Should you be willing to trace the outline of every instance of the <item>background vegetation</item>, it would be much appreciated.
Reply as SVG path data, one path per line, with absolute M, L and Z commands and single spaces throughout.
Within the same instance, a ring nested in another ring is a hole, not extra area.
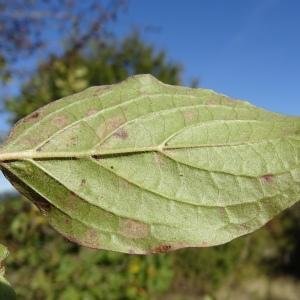
M 168 254 L 155 255 L 146 257 L 121 254 L 104 251 L 96 251 L 78 246 L 66 240 L 48 226 L 35 207 L 25 199 L 16 194 L 4 194 L 0 200 L 0 243 L 7 245 L 11 253 L 7 261 L 7 277 L 16 290 L 20 299 L 51 300 L 97 300 L 134 299 L 138 300 L 155 299 L 191 300 L 196 299 L 299 299 L 300 291 L 298 286 L 300 274 L 300 261 L 298 257 L 300 246 L 298 238 L 300 230 L 300 205 L 295 206 L 281 215 L 255 234 L 249 235 L 222 246 L 205 249 L 187 249 Z M 108 84 L 120 81 L 133 74 L 151 73 L 164 82 L 172 84 L 180 84 L 182 79 L 182 68 L 180 64 L 169 61 L 166 51 L 157 51 L 154 46 L 144 42 L 140 35 L 136 32 L 120 40 L 106 33 L 106 25 L 115 18 L 125 3 L 121 2 L 105 8 L 98 6 L 99 11 L 95 18 L 87 21 L 76 17 L 80 8 L 74 1 L 69 1 L 74 9 L 73 13 L 66 13 L 63 20 L 70 35 L 58 37 L 69 46 L 62 47 L 59 53 L 48 49 L 48 55 L 42 58 L 37 67 L 28 71 L 21 81 L 20 93 L 15 97 L 2 97 L 4 109 L 10 113 L 12 123 L 48 102 L 81 90 L 92 85 Z M 38 34 L 43 28 L 47 30 L 48 22 L 41 24 L 36 20 L 31 18 L 26 8 L 18 6 L 18 1 L 13 1 L 8 5 L 2 5 L 0 9 L 0 28 L 15 32 L 17 26 L 14 18 L 3 18 L 6 12 L 17 8 L 29 18 L 28 29 L 22 34 L 23 42 L 13 39 L 9 34 L 0 36 L 0 43 L 10 43 L 11 48 L 0 48 L 2 85 L 20 76 L 19 72 L 15 73 L 16 66 L 11 57 L 29 59 L 48 41 Z M 45 5 L 55 5 L 56 1 L 38 1 L 33 1 L 32 11 Z M 91 6 L 87 12 L 95 11 L 95 6 Z M 32 32 L 37 33 L 37 37 L 33 38 Z M 67 5 L 68 1 L 62 1 L 62 5 Z M 80 35 L 71 34 L 79 30 Z M 53 21 L 59 24 L 59 18 Z M 55 9 L 47 11 L 55 13 Z
M 48 225 L 35 207 L 27 200 L 17 195 L 2 195 L 0 209 L 0 240 L 10 248 L 11 255 L 6 261 L 7 277 L 15 288 L 20 299 L 58 300 L 135 299 L 139 300 L 154 299 L 190 300 L 200 299 L 298 299 L 299 293 L 299 232 L 300 206 L 298 205 L 289 210 L 255 233 L 238 239 L 220 247 L 196 249 L 184 249 L 172 253 L 149 256 L 134 256 L 104 251 L 98 251 L 78 246 L 66 240 L 52 229 Z

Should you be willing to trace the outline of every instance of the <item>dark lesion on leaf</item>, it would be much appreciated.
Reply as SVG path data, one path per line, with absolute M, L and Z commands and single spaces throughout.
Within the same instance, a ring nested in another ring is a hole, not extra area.
M 85 234 L 84 236 L 77 236 L 75 233 L 63 234 L 67 240 L 78 245 L 80 245 L 93 249 L 100 249 L 99 238 L 98 232 L 94 229 L 88 229 Z
M 151 253 L 155 254 L 156 253 L 161 253 L 168 252 L 172 250 L 172 246 L 168 244 L 164 244 L 157 246 L 151 249 L 150 252 Z
M 73 197 L 77 197 L 77 195 L 74 191 L 70 191 L 69 193 L 71 198 Z
M 38 119 L 39 115 L 40 117 L 40 112 L 36 111 L 32 113 L 20 121 L 26 123 L 31 123 Z
M 242 233 L 247 232 L 249 232 L 251 229 L 251 225 L 250 227 L 247 223 L 243 223 L 239 225 L 239 228 Z
M 274 178 L 274 175 L 270 174 L 265 174 L 267 175 L 263 175 L 261 178 L 262 182 L 267 183 L 272 183 Z
M 41 212 L 41 213 L 45 215 L 49 213 L 52 207 L 52 205 L 43 198 L 41 197 L 39 198 L 32 199 L 32 201 L 38 208 Z
M 123 236 L 128 237 L 134 239 L 140 239 L 148 237 L 150 234 L 150 226 L 147 224 L 140 221 L 133 220 L 129 219 L 125 219 L 120 221 L 119 226 L 119 231 Z
M 67 124 L 68 123 L 68 119 L 67 117 L 63 115 L 58 115 L 60 116 L 56 116 L 53 120 L 52 123 L 55 125 L 59 126 L 63 126 Z
M 85 186 L 87 182 L 86 179 L 82 179 L 80 185 L 81 188 Z
M 96 229 L 90 228 L 85 233 L 83 240 L 82 239 L 82 244 L 86 246 L 86 247 L 95 248 L 95 249 L 99 248 L 99 235 Z
M 121 129 L 117 130 L 114 134 L 114 136 L 118 137 L 119 138 L 124 140 L 128 138 L 128 132 L 123 129 Z

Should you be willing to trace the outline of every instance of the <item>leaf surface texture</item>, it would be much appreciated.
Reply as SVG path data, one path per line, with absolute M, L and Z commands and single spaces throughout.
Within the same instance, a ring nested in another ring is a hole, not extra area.
M 55 229 L 74 242 L 90 247 L 139 254 L 145 254 L 169 251 L 185 247 L 205 247 L 221 244 L 258 229 L 280 212 L 294 204 L 299 199 L 300 185 L 300 169 L 299 165 L 300 145 L 299 133 L 300 125 L 299 119 L 265 111 L 243 101 L 235 100 L 209 90 L 188 88 L 163 84 L 150 75 L 139 75 L 115 85 L 94 87 L 54 102 L 31 114 L 16 125 L 5 145 L 0 150 L 1 169 L 20 192 L 24 194 L 36 204 Z

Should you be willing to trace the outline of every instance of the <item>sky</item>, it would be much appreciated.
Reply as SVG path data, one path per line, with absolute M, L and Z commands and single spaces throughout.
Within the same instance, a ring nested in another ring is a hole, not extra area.
M 145 41 L 155 44 L 156 48 L 166 50 L 170 60 L 181 63 L 184 67 L 184 83 L 188 84 L 194 78 L 199 79 L 201 87 L 208 88 L 235 98 L 244 99 L 257 106 L 265 108 L 271 111 L 300 116 L 300 1 L 296 0 L 165 0 L 130 0 L 127 11 L 121 15 L 113 27 L 117 36 L 122 37 L 129 33 L 136 28 L 145 28 L 141 32 Z M 0 174 L 0 193 L 12 188 Z M 3 116 L 0 120 L 0 132 L 8 129 Z

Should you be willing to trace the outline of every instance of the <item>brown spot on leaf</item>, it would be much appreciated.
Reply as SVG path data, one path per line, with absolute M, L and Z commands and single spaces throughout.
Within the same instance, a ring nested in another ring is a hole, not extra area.
M 85 235 L 82 241 L 82 244 L 88 247 L 94 248 L 98 248 L 99 246 L 99 235 L 96 229 L 90 228 L 92 229 L 88 229 L 85 233 Z
M 116 116 L 118 117 L 113 117 L 107 120 L 106 122 L 106 126 L 108 130 L 114 130 L 121 126 L 126 121 L 124 117 Z
M 120 233 L 127 237 L 134 238 L 132 239 L 144 238 L 150 235 L 150 230 L 149 225 L 146 224 L 141 222 L 127 219 L 128 220 L 122 220 L 120 223 L 119 227 Z
M 150 250 L 148 254 L 150 253 L 151 254 L 161 253 L 173 251 L 180 249 L 191 247 L 193 247 L 202 248 L 211 246 L 210 244 L 204 241 L 197 244 L 192 244 L 183 242 L 170 245 L 171 244 L 163 244 L 155 247 L 151 249 Z
M 91 116 L 97 113 L 99 111 L 95 109 L 92 109 L 86 112 L 86 117 L 87 117 Z
M 78 138 L 77 136 L 73 136 L 69 138 L 69 141 L 67 141 L 67 146 L 69 147 L 73 147 L 77 145 L 78 143 Z
M 263 176 L 262 175 L 261 179 L 263 183 L 272 183 L 273 181 L 273 177 L 275 177 L 271 174 L 267 174 Z
M 84 187 L 86 184 L 86 179 L 82 179 L 81 182 L 80 187 Z
M 34 112 L 28 116 L 24 119 L 24 122 L 32 122 L 34 121 L 39 117 L 40 113 L 38 112 Z
M 70 220 L 71 219 L 65 218 L 64 221 L 65 224 L 69 225 L 71 223 Z
M 114 133 L 114 137 L 115 136 L 119 138 L 124 140 L 128 138 L 128 134 L 127 131 L 126 131 L 123 129 L 119 129 L 118 131 Z
M 198 111 L 196 110 L 187 110 L 189 111 L 184 111 L 183 114 L 184 118 L 187 123 L 193 122 L 193 121 L 197 120 L 198 116 Z
M 165 161 L 164 156 L 159 153 L 154 153 L 154 158 L 157 165 L 157 166 L 161 167 L 166 163 L 166 159 Z
M 66 197 L 65 196 L 61 199 L 61 203 L 66 211 L 68 212 L 72 212 L 76 210 L 77 207 L 76 206 L 77 197 L 75 193 L 71 191 L 71 192 L 68 193 Z
M 24 146 L 32 146 L 37 144 L 39 140 L 38 141 L 38 137 L 25 137 L 27 138 L 23 140 L 22 143 Z
M 33 203 L 37 206 L 41 213 L 44 215 L 48 214 L 50 212 L 52 205 L 41 197 L 39 198 L 34 198 L 32 199 Z
M 217 210 L 221 218 L 225 218 L 223 217 L 226 216 L 226 209 L 223 207 L 218 207 Z
M 60 127 L 66 125 L 68 122 L 68 118 L 65 116 L 62 115 L 60 116 L 55 117 L 52 121 L 52 124 L 57 125 Z
M 99 239 L 98 232 L 94 229 L 87 229 L 83 237 L 76 236 L 74 233 L 65 235 L 66 238 L 70 241 L 79 245 L 82 245 L 86 247 L 95 248 L 99 249 Z
M 129 189 L 131 185 L 128 181 L 124 180 L 121 180 L 119 183 L 120 190 L 125 190 Z
M 151 249 L 150 252 L 153 253 L 162 253 L 166 252 L 171 251 L 172 247 L 172 246 L 167 244 L 164 244 L 160 245 L 156 247 Z
M 100 138 L 104 138 L 105 137 L 112 132 L 117 129 L 126 122 L 126 119 L 124 117 L 120 116 L 116 116 L 106 120 L 97 128 L 97 134 Z
M 239 231 L 242 233 L 249 232 L 251 228 L 248 224 L 240 224 L 239 227 Z

